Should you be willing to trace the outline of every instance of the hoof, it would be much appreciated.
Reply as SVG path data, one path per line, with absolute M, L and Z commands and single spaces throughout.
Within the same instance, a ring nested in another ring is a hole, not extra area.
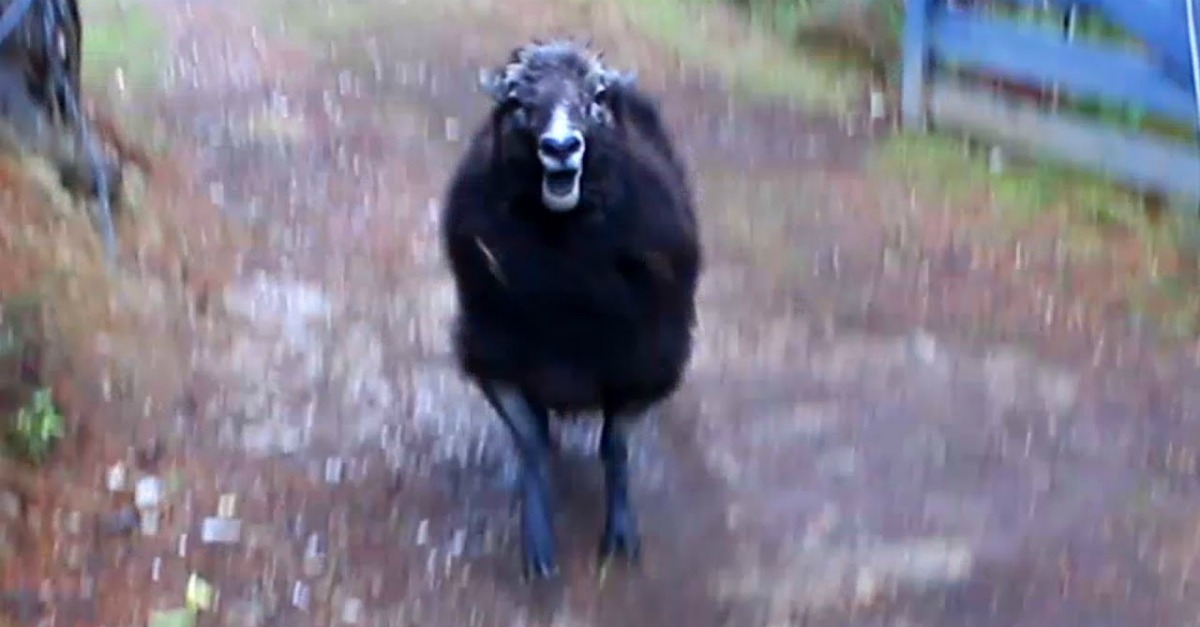
M 548 518 L 536 515 L 536 511 L 526 511 L 527 517 L 524 522 L 522 555 L 523 563 L 523 574 L 526 580 L 547 580 L 555 578 L 558 573 L 558 568 L 552 528 Z
M 621 558 L 627 563 L 634 565 L 640 563 L 641 543 L 640 538 L 636 531 L 630 530 L 622 530 L 620 531 L 606 531 L 601 539 L 598 554 L 599 563 L 603 568 L 615 558 Z
M 527 555 L 524 561 L 523 575 L 526 581 L 547 581 L 556 579 L 559 573 L 558 565 L 551 559 Z

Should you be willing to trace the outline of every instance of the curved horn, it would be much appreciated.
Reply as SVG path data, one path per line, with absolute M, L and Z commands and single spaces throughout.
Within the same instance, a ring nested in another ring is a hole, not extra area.
M 626 72 L 614 69 L 607 68 L 603 68 L 601 75 L 601 81 L 604 86 L 631 87 L 635 85 L 637 80 L 637 75 L 636 71 L 630 71 Z
M 524 46 L 516 46 L 511 49 L 507 61 L 510 63 L 514 63 L 519 61 L 521 52 Z
M 517 85 L 520 81 L 524 66 L 517 62 L 505 64 L 502 68 L 480 68 L 478 81 L 483 91 L 497 101 L 502 101 L 512 96 Z
M 501 101 L 507 98 L 510 91 L 509 82 L 505 73 L 492 68 L 480 68 L 478 75 L 478 83 L 483 92 L 495 101 Z

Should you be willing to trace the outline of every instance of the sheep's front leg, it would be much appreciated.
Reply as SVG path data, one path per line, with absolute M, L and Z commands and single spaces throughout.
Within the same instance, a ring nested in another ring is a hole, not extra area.
M 521 505 L 521 525 L 523 548 L 524 572 L 527 577 L 550 578 L 557 573 L 550 495 L 549 466 L 548 416 L 544 408 L 536 406 L 519 390 L 503 384 L 483 385 L 485 395 L 495 410 L 506 423 L 518 454 L 521 467 L 519 494 Z
M 599 551 L 600 562 L 603 567 L 613 555 L 621 554 L 631 561 L 637 561 L 640 551 L 640 539 L 635 510 L 629 495 L 628 444 L 629 432 L 637 419 L 636 415 L 606 411 L 599 444 L 599 451 L 605 470 L 606 494 L 606 512 L 605 523 Z

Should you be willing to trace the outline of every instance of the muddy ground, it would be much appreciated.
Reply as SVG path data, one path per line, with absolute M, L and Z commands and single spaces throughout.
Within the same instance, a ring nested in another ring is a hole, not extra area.
M 1197 460 L 1200 373 L 1188 346 L 1161 351 L 1102 305 L 1069 294 L 1072 266 L 1052 244 L 981 247 L 955 230 L 955 217 L 968 211 L 917 196 L 901 182 L 876 177 L 863 165 L 873 131 L 857 111 L 833 121 L 780 100 L 744 97 L 640 35 L 608 5 L 590 2 L 447 0 L 324 2 L 145 0 L 166 36 L 172 61 L 154 95 L 127 102 L 128 118 L 160 121 L 198 190 L 245 234 L 228 276 L 205 285 L 195 316 L 170 327 L 171 344 L 142 345 L 125 365 L 152 397 L 98 399 L 87 413 L 89 441 L 62 460 L 72 483 L 24 514 L 40 542 L 15 548 L 5 564 L 5 602 L 15 625 L 143 625 L 150 610 L 182 606 L 186 579 L 195 572 L 219 592 L 200 625 L 561 626 L 1174 626 L 1197 624 L 1200 590 L 1190 571 L 1200 545 Z M 515 471 L 504 434 L 479 396 L 454 372 L 446 340 L 454 299 L 436 244 L 438 197 L 463 140 L 487 103 L 475 90 L 475 73 L 533 34 L 587 33 L 658 93 L 696 177 L 708 254 L 697 351 L 685 386 L 636 437 L 635 482 L 646 545 L 643 569 L 595 577 L 593 558 L 601 520 L 602 482 L 591 425 L 563 425 L 557 475 L 563 583 L 530 590 L 517 576 L 516 518 L 507 492 Z M 164 480 L 163 517 L 153 533 L 114 530 L 131 486 L 143 475 Z M 221 511 L 242 520 L 235 542 L 206 543 L 203 521 Z M 109 495 L 106 475 L 115 464 L 127 468 L 126 490 Z

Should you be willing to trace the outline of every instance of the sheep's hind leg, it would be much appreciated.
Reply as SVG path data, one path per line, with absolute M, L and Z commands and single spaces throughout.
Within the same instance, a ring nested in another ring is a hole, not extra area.
M 599 548 L 599 559 L 602 567 L 615 555 L 622 555 L 632 562 L 636 562 L 640 555 L 640 539 L 635 510 L 629 495 L 628 446 L 629 432 L 636 420 L 635 415 L 606 411 L 599 444 L 599 451 L 605 470 L 606 498 L 606 513 L 604 529 Z
M 482 389 L 494 409 L 506 423 L 518 453 L 521 467 L 520 492 L 524 571 L 526 576 L 544 579 L 553 577 L 557 572 L 550 496 L 547 411 L 535 405 L 517 389 L 501 384 L 485 384 Z

